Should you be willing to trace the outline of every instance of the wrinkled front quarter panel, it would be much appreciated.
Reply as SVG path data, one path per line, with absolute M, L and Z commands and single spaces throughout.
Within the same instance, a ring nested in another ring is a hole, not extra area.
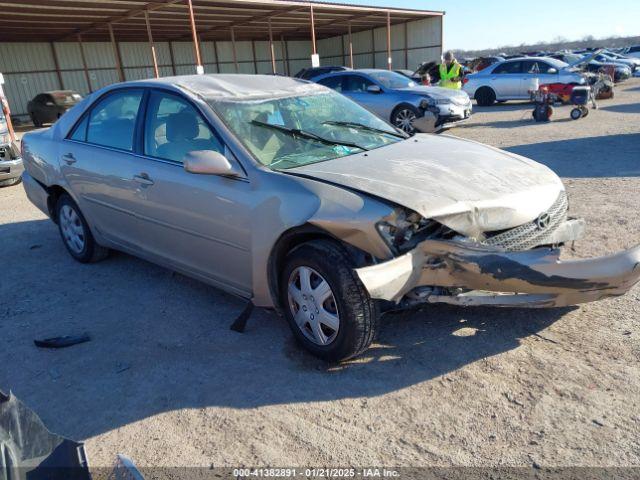
M 306 225 L 312 225 L 321 229 L 340 240 L 352 245 L 380 259 L 391 259 L 391 252 L 377 232 L 375 225 L 379 220 L 393 213 L 393 208 L 364 194 L 358 193 L 336 186 L 290 174 L 263 171 L 255 177 L 254 188 L 258 196 L 252 216 L 253 286 L 253 301 L 256 306 L 274 306 L 269 284 L 269 262 L 270 256 L 279 239 L 288 231 Z

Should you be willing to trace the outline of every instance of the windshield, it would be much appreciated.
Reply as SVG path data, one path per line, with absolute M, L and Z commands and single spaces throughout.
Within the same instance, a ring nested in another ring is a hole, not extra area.
M 392 89 L 408 88 L 416 86 L 416 83 L 407 77 L 395 72 L 389 71 L 378 71 L 376 72 L 370 72 L 369 75 L 384 87 Z
M 260 163 L 274 169 L 287 169 L 347 156 L 387 145 L 404 139 L 403 135 L 362 107 L 336 92 L 328 91 L 324 93 L 257 101 L 236 101 L 218 100 L 209 102 L 212 107 L 237 137 Z
M 557 59 L 551 58 L 546 58 L 545 60 L 553 67 L 557 69 L 558 70 L 560 70 L 569 66 L 567 63 Z

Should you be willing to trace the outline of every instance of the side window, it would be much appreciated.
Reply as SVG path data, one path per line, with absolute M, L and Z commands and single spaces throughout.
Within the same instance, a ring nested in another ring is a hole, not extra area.
M 89 121 L 89 117 L 87 114 L 82 121 L 78 124 L 72 133 L 69 138 L 73 140 L 79 141 L 86 142 L 87 126 Z
M 357 75 L 348 75 L 344 77 L 343 88 L 344 91 L 356 93 L 361 92 L 366 92 L 368 86 L 373 85 L 373 83 L 364 77 Z
M 133 151 L 135 124 L 143 93 L 139 90 L 135 91 L 121 91 L 110 94 L 93 107 L 88 117 L 86 141 L 90 143 L 129 151 Z M 76 135 L 75 130 L 72 139 Z M 83 121 L 78 127 L 82 126 Z
M 492 74 L 517 74 L 522 72 L 522 64 L 521 60 L 516 62 L 505 62 L 501 63 L 493 70 Z
M 335 90 L 339 92 L 343 91 L 342 85 L 344 76 L 333 76 L 320 80 L 318 83 L 327 87 Z
M 544 74 L 548 73 L 548 71 L 551 67 L 552 69 L 551 65 L 545 62 L 544 62 L 538 61 L 540 62 L 537 62 L 538 69 L 540 73 Z
M 218 139 L 205 122 L 203 118 L 190 103 L 176 95 L 154 91 L 150 96 L 145 120 L 144 139 L 144 153 L 149 156 L 182 163 L 185 155 L 190 151 L 211 150 L 224 153 L 223 147 Z

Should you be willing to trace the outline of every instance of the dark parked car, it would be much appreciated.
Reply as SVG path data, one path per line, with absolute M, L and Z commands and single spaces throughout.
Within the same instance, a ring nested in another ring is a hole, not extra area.
M 422 82 L 422 79 L 420 75 L 415 72 L 411 70 L 402 69 L 398 69 L 393 71 L 408 78 L 419 84 L 423 83 Z
M 349 68 L 342 66 L 326 66 L 322 67 L 313 67 L 305 68 L 299 71 L 294 77 L 306 80 L 310 80 L 321 75 L 324 75 L 332 72 L 350 70 Z
M 56 121 L 69 109 L 82 100 L 82 96 L 76 92 L 71 90 L 62 90 L 58 91 L 52 91 L 46 92 L 36 95 L 28 104 L 28 111 L 34 126 L 39 127 L 46 123 L 52 123 Z

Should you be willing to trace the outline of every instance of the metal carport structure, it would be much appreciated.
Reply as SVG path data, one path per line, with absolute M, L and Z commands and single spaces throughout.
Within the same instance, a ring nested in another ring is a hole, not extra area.
M 288 0 L 0 0 L 0 72 L 4 73 L 7 95 L 17 116 L 25 113 L 26 101 L 39 90 L 70 88 L 86 93 L 112 82 L 146 77 L 201 72 L 225 72 L 294 74 L 298 69 L 311 64 L 311 55 L 318 53 L 324 64 L 341 64 L 354 67 L 411 68 L 421 61 L 437 59 L 443 48 L 443 11 L 375 7 Z

